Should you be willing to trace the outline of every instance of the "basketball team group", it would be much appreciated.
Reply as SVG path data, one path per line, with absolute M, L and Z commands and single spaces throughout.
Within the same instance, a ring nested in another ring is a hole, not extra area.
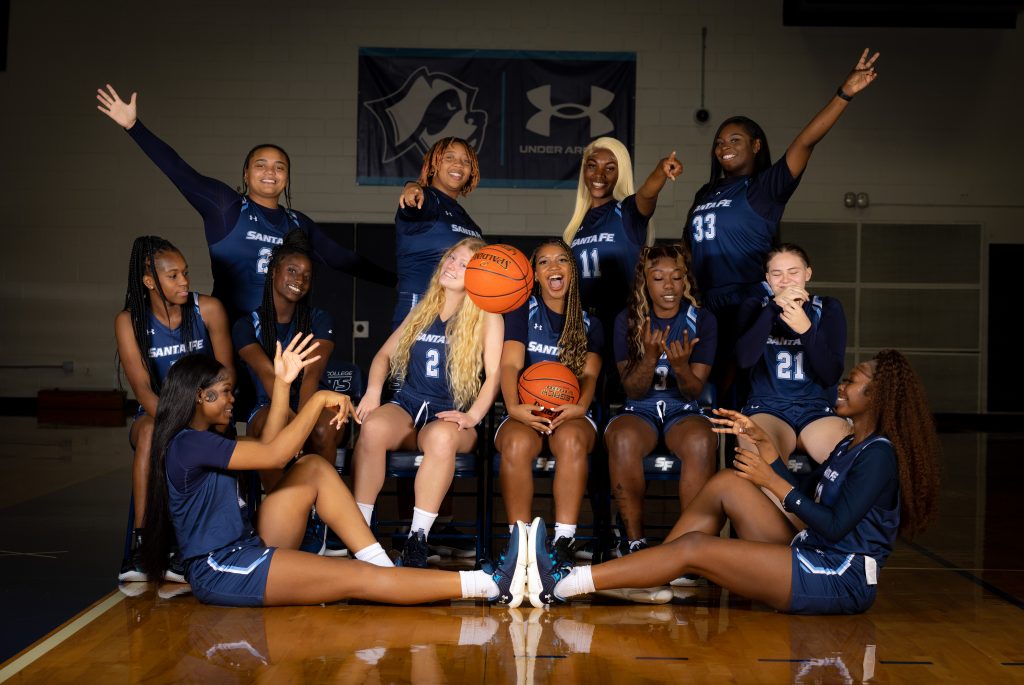
M 337 243 L 291 204 L 289 156 L 278 145 L 259 144 L 245 156 L 240 190 L 200 174 L 139 121 L 136 93 L 124 101 L 110 84 L 97 91 L 98 109 L 124 130 L 202 216 L 215 283 L 212 296 L 192 292 L 184 253 L 160 236 L 140 236 L 132 244 L 124 308 L 114 319 L 119 364 L 140 405 L 131 425 L 134 527 L 118 579 L 124 582 L 166 579 L 188 583 L 199 601 L 230 606 L 313 604 L 350 598 L 403 605 L 474 597 L 508 607 L 553 605 L 593 592 L 638 602 L 670 602 L 672 585 L 712 583 L 786 613 L 863 613 L 876 598 L 878 578 L 899 533 L 914 535 L 935 518 L 939 445 L 922 384 L 901 352 L 886 349 L 844 373 L 847 323 L 839 300 L 812 294 L 812 259 L 801 246 L 778 241 L 779 223 L 817 144 L 876 77 L 874 56 L 866 49 L 833 95 L 774 162 L 759 124 L 741 115 L 723 121 L 712 140 L 709 178 L 696 193 L 679 241 L 654 243 L 653 217 L 661 190 L 684 171 L 673 151 L 638 186 L 627 147 L 612 137 L 597 138 L 582 152 L 575 208 L 561 235 L 543 240 L 529 257 L 506 245 L 489 245 L 460 202 L 481 180 L 475 150 L 461 138 L 440 138 L 425 155 L 419 178 L 403 186 L 396 215 L 397 299 L 391 334 L 374 357 L 359 398 L 336 392 L 325 380 L 335 342 L 332 315 L 312 305 L 313 269 L 329 268 L 390 287 L 396 277 Z M 503 553 L 464 572 L 430 568 L 431 532 L 445 526 L 457 455 L 476 450 L 479 441 L 493 441 L 509 535 Z M 384 550 L 371 529 L 390 451 L 422 453 L 411 492 L 412 520 L 399 557 Z M 576 533 L 594 452 L 606 455 L 619 533 L 617 544 L 584 564 Z M 645 459 L 654 452 L 670 453 L 680 461 L 678 521 L 657 545 L 644 537 Z M 534 509 L 534 464 L 540 454 L 554 458 L 553 517 L 547 525 Z M 335 454 L 355 430 L 351 490 L 335 469 Z M 798 478 L 786 466 L 794 451 L 810 456 L 813 472 Z M 718 470 L 719 441 L 729 436 L 731 466 Z M 352 558 L 332 557 L 330 539 Z M 246 421 L 245 438 L 235 438 L 235 422 Z M 492 413 L 493 431 L 479 428 Z M 735 535 L 720 535 L 728 520 Z

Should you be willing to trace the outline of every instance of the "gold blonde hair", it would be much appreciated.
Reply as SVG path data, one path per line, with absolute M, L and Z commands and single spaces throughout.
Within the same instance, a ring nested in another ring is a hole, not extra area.
M 613 192 L 613 197 L 616 202 L 636 193 L 631 158 L 629 152 L 623 143 L 612 137 L 601 137 L 592 141 L 583 151 L 580 167 L 574 212 L 563 232 L 563 241 L 570 246 L 582 223 L 584 217 L 591 207 L 593 200 L 584 180 L 584 173 L 588 158 L 598 149 L 608 150 L 615 157 L 618 169 L 618 177 Z M 649 223 L 648 232 L 648 244 L 653 233 Z
M 446 344 L 446 373 L 455 407 L 465 410 L 476 398 L 482 386 L 484 313 L 468 296 L 464 296 L 460 309 L 447 321 L 445 328 Z M 461 247 L 468 247 L 474 254 L 487 243 L 477 238 L 466 238 L 446 250 L 434 272 L 423 298 L 413 309 L 390 361 L 389 375 L 396 379 L 403 379 L 407 371 L 411 348 L 418 336 L 430 326 L 441 311 L 445 300 L 445 290 L 439 282 L 444 263 L 453 252 Z

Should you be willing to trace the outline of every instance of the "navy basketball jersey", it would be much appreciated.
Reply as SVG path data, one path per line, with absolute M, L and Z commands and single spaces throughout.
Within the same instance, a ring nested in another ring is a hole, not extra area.
M 447 375 L 447 360 L 448 348 L 446 336 L 446 325 L 438 316 L 429 327 L 420 333 L 410 349 L 408 364 L 401 391 L 406 390 L 420 397 L 433 400 L 440 404 L 450 404 L 452 400 Z
M 528 299 L 527 335 L 524 366 L 527 367 L 541 361 L 549 361 L 560 362 L 560 349 L 559 342 L 564 326 L 565 316 L 552 311 L 535 294 Z M 594 344 L 590 339 L 592 327 L 591 318 L 585 311 L 583 314 L 584 328 L 588 336 L 591 352 Z
M 868 554 L 881 566 L 891 551 L 898 532 L 900 520 L 900 503 L 898 495 L 891 508 L 882 507 L 877 504 L 870 509 L 848 534 L 837 541 L 831 541 L 808 528 L 797 535 L 792 544 L 796 547 L 814 548 L 842 553 Z M 872 435 L 850 450 L 854 436 L 850 436 L 839 443 L 825 462 L 826 467 L 815 490 L 814 501 L 825 506 L 834 507 L 842 492 L 846 477 L 855 464 L 860 468 L 871 468 L 872 460 L 886 459 L 886 466 L 895 462 L 895 455 L 891 444 L 884 436 Z
M 480 229 L 456 200 L 428 185 L 423 192 L 423 208 L 401 208 L 396 212 L 395 223 L 396 227 L 398 286 L 399 291 L 420 295 L 426 291 L 431 277 L 445 251 L 453 245 L 468 237 L 481 238 L 482 233 Z
M 571 243 L 571 251 L 578 264 L 580 297 L 584 310 L 595 313 L 607 329 L 614 322 L 614 317 L 625 305 L 629 285 L 632 281 L 641 248 L 644 244 L 650 218 L 641 215 L 636 206 L 635 196 L 631 195 L 620 201 L 613 201 L 589 210 Z
M 213 349 L 205 323 L 201 315 L 199 303 L 199 292 L 190 292 L 191 305 L 194 309 L 194 324 L 187 350 L 181 326 L 171 329 L 161 323 L 152 311 L 149 314 L 150 347 L 145 355 L 154 362 L 157 373 L 157 383 L 162 384 L 173 364 L 186 354 L 201 353 L 213 357 Z
M 214 281 L 214 296 L 221 300 L 227 309 L 232 320 L 259 307 L 273 249 L 283 243 L 284 236 L 291 230 L 302 227 L 296 212 L 286 209 L 271 210 L 264 208 L 244 197 L 238 219 L 233 229 L 222 240 L 209 245 L 209 250 Z
M 255 535 L 245 500 L 240 495 L 236 474 L 226 469 L 235 446 L 234 442 L 214 433 L 186 428 L 172 438 L 166 453 L 166 467 L 168 486 L 168 504 L 182 558 L 189 559 L 204 555 L 233 543 L 243 538 Z
M 810 402 L 819 401 L 831 406 L 832 402 L 829 384 L 818 378 L 806 360 L 802 342 L 799 336 L 776 316 L 770 334 L 766 340 L 762 357 L 751 371 L 751 390 L 749 404 L 753 405 L 766 400 L 781 400 L 793 402 Z M 813 296 L 811 300 L 803 305 L 813 328 L 819 326 L 824 301 L 821 296 Z M 762 306 L 768 306 L 772 299 L 765 297 L 762 301 Z
M 666 344 L 676 341 L 682 342 L 684 331 L 690 340 L 701 338 L 691 353 L 690 363 L 699 363 L 712 366 L 717 342 L 717 321 L 711 312 L 702 308 L 698 308 L 691 304 L 685 308 L 681 308 L 675 317 L 665 319 L 651 315 L 651 330 L 662 330 L 669 327 L 669 334 Z M 650 389 L 642 400 L 661 400 L 675 404 L 681 402 L 688 411 L 699 411 L 698 399 L 689 400 L 684 398 L 679 390 L 677 378 L 665 352 L 662 353 L 655 368 Z M 627 311 L 622 311 L 616 319 L 615 340 L 616 361 L 620 362 L 629 360 L 628 343 L 627 337 L 629 333 Z

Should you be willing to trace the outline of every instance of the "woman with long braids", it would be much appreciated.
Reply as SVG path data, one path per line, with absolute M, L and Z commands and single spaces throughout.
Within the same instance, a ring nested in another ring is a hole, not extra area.
M 257 310 L 235 322 L 233 329 L 234 345 L 251 374 L 256 393 L 256 407 L 248 418 L 247 435 L 259 438 L 268 416 L 274 377 L 273 356 L 277 343 L 285 343 L 299 332 L 310 332 L 318 343 L 319 359 L 300 373 L 298 382 L 292 389 L 290 407 L 293 412 L 298 412 L 320 387 L 326 364 L 334 348 L 334 321 L 328 312 L 312 306 L 313 266 L 308 239 L 302 231 L 292 231 L 286 235 L 282 244 L 275 249 L 269 261 L 264 288 L 263 302 Z M 306 446 L 306 451 L 318 454 L 333 463 L 342 432 L 330 426 L 331 413 L 325 410 L 317 420 Z M 281 476 L 281 472 L 264 472 L 260 476 L 268 491 Z
M 731 410 L 717 409 L 716 432 L 742 435 L 754 443 L 754 450 L 737 447 L 735 467 L 714 475 L 677 522 L 665 543 L 594 567 L 579 567 L 546 583 L 554 602 L 597 589 L 658 586 L 684 573 L 696 573 L 729 590 L 787 612 L 813 614 L 859 613 L 868 609 L 875 599 L 879 574 L 893 548 L 897 533 L 914 536 L 935 518 L 938 494 L 940 446 L 924 389 L 906 358 L 896 350 L 884 350 L 871 360 L 858 364 L 838 388 L 837 414 L 852 421 L 854 433 L 839 442 L 827 460 L 799 483 L 786 467 L 769 436 L 748 417 Z M 740 539 L 721 538 L 718 534 L 728 517 Z M 784 513 L 761 489 L 771 492 L 785 505 Z
M 292 420 L 288 421 L 290 386 L 301 370 L 315 361 L 315 344 L 308 335 L 275 350 L 272 403 L 260 440 L 234 442 L 209 429 L 228 426 L 232 422 L 233 385 L 224 367 L 204 355 L 189 355 L 178 362 L 168 374 L 156 419 L 146 516 L 152 531 L 143 542 L 143 564 L 151 579 L 160 578 L 167 565 L 167 551 L 176 541 L 185 562 L 185 574 L 195 596 L 204 603 L 238 606 L 316 604 L 351 598 L 399 604 L 411 604 L 458 598 L 497 598 L 511 583 L 499 573 L 480 571 L 455 572 L 395 568 L 367 526 L 351 494 L 332 465 L 315 455 L 301 457 L 262 502 L 255 527 L 238 492 L 237 471 L 279 469 L 293 459 L 324 409 L 335 412 L 333 426 L 341 427 L 353 413 L 349 397 L 327 390 L 317 391 Z M 314 506 L 354 553 L 355 561 L 323 557 L 297 550 L 310 509 Z
M 483 419 L 496 397 L 503 326 L 501 316 L 482 312 L 466 294 L 464 278 L 467 261 L 485 244 L 479 238 L 466 238 L 447 250 L 435 270 L 425 295 L 374 356 L 368 376 L 367 388 L 355 414 L 363 423 L 355 449 L 355 497 L 368 524 L 371 520 L 374 504 L 385 480 L 385 458 L 387 450 L 422 449 L 424 457 L 415 477 L 415 504 L 410 532 L 403 549 L 402 565 L 424 567 L 428 554 L 428 534 L 437 517 L 440 504 L 454 477 L 455 454 L 473 449 L 477 439 L 476 427 Z M 402 383 L 390 402 L 381 405 L 383 387 L 389 377 Z
M 603 436 L 608 450 L 612 492 L 625 531 L 618 550 L 619 556 L 647 548 L 643 518 L 645 485 L 642 460 L 661 443 L 682 461 L 678 494 L 683 512 L 715 471 L 717 439 L 698 402 L 712 368 L 718 328 L 714 315 L 699 306 L 689 260 L 689 251 L 683 245 L 658 245 L 643 248 L 637 264 L 628 306 L 616 319 L 614 339 L 617 366 L 627 399 L 622 411 L 610 421 Z
M 146 128 L 137 118 L 137 94 L 133 92 L 128 102 L 121 100 L 113 87 L 108 84 L 97 91 L 98 109 L 123 128 L 202 216 L 214 280 L 213 294 L 223 302 L 231 323 L 259 307 L 271 252 L 291 229 L 300 229 L 309 236 L 315 258 L 330 267 L 389 287 L 395 284 L 394 275 L 369 262 L 332 240 L 307 216 L 291 208 L 291 162 L 286 152 L 275 144 L 261 144 L 251 149 L 243 162 L 241 192 L 220 181 L 202 175 L 190 166 L 171 148 Z
M 515 524 L 532 520 L 533 490 L 532 463 L 546 445 L 554 456 L 556 465 L 553 485 L 555 529 L 550 550 L 568 559 L 574 554 L 576 529 L 588 475 L 588 457 L 594 446 L 597 430 L 589 409 L 594 397 L 599 372 L 604 335 L 599 321 L 584 312 L 580 303 L 578 270 L 569 247 L 561 239 L 548 239 L 535 249 L 531 259 L 535 276 L 534 293 L 523 306 L 507 315 L 500 369 L 501 388 L 507 415 L 496 430 L 495 447 L 501 454 L 500 477 L 502 496 L 512 536 L 525 535 L 525 530 Z M 561 362 L 580 380 L 580 395 L 576 403 L 550 408 L 521 403 L 518 394 L 518 379 L 524 369 L 541 361 Z M 505 557 L 514 549 L 526 549 L 526 539 L 511 540 Z
M 179 359 L 189 353 L 213 355 L 233 377 L 231 343 L 226 315 L 218 299 L 189 291 L 188 266 L 181 252 L 169 242 L 157 236 L 142 236 L 135 239 L 130 258 L 124 308 L 114 319 L 118 359 L 139 406 L 131 425 L 129 439 L 134 451 L 132 473 L 134 516 L 131 552 L 122 562 L 118 580 L 128 582 L 145 580 L 145 575 L 141 569 L 138 550 L 145 533 L 145 508 L 153 426 L 163 382 L 171 366 Z M 168 578 L 181 581 L 180 573 L 172 572 Z

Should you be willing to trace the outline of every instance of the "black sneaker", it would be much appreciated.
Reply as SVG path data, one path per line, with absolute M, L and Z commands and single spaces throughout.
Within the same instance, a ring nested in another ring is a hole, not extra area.
M 622 557 L 650 547 L 649 543 L 647 541 L 645 537 L 638 540 L 628 540 L 623 538 L 616 549 L 616 557 Z
M 430 551 L 441 556 L 449 556 L 459 558 L 474 558 L 476 554 L 476 545 L 472 536 L 463 532 L 449 523 L 433 533 L 434 537 L 429 545 Z
M 319 555 L 323 555 L 326 548 L 326 538 L 327 526 L 313 509 L 310 515 L 304 535 L 299 547 L 299 550 Z
M 185 562 L 181 557 L 179 552 L 176 550 L 171 553 L 169 560 L 168 567 L 165 571 L 163 577 L 166 581 L 178 583 L 186 583 L 186 567 Z
M 401 556 L 396 564 L 398 566 L 413 568 L 427 568 L 427 559 L 429 555 L 429 551 L 426 534 L 421 528 L 412 535 L 405 542 Z
M 147 574 L 142 566 L 140 552 L 142 541 L 142 533 L 140 529 L 135 529 L 133 532 L 130 552 L 128 557 L 123 559 L 118 578 L 119 582 L 144 582 L 148 580 Z

